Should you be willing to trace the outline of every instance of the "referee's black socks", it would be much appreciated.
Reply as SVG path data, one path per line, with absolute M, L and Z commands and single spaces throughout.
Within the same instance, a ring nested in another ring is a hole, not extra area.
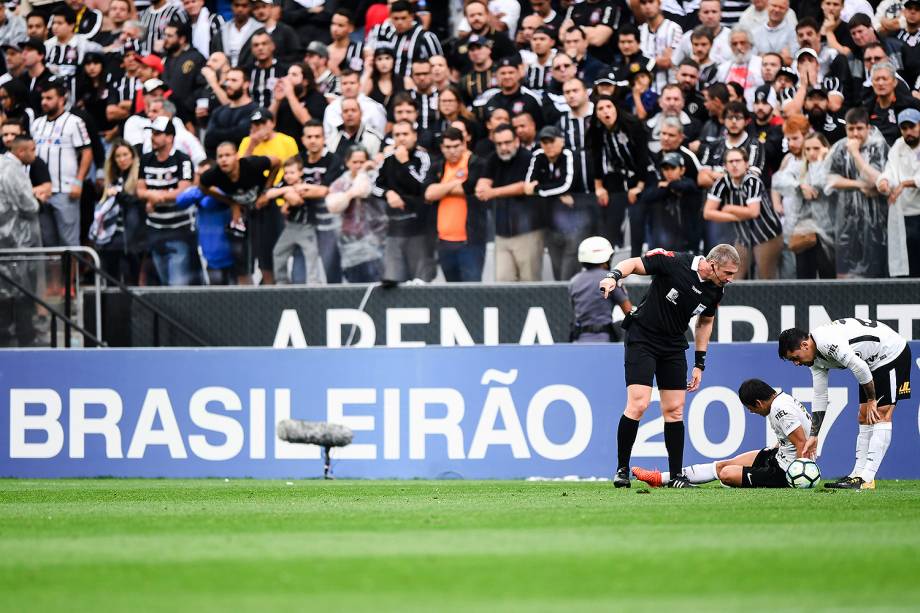
M 625 414 L 621 416 L 617 432 L 618 462 L 618 468 L 629 468 L 631 452 L 635 442 L 639 425 L 639 421 L 629 418 Z
M 683 420 L 676 422 L 665 422 L 664 427 L 664 440 L 668 456 L 668 463 L 671 477 L 681 474 L 682 470 L 684 442 L 684 434 L 685 430 Z

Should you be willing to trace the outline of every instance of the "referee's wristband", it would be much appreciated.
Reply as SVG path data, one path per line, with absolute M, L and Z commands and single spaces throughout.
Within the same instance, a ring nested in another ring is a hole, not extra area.
M 695 351 L 695 368 L 699 368 L 701 371 L 705 370 L 705 365 L 706 351 Z

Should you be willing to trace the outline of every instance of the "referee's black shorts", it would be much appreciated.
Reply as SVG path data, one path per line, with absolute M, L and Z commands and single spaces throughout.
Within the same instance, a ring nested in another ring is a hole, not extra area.
M 872 371 L 873 380 L 877 399 L 877 406 L 895 405 L 897 401 L 910 399 L 910 391 L 911 353 L 910 348 L 908 344 L 901 353 L 891 362 Z M 859 387 L 859 404 L 866 403 L 867 398 L 861 385 Z
M 741 488 L 784 488 L 789 487 L 784 471 L 779 465 L 776 459 L 778 448 L 765 448 L 758 453 L 750 467 L 743 467 Z
M 687 385 L 687 365 L 685 349 L 663 348 L 646 341 L 636 342 L 629 342 L 627 333 L 627 339 L 625 347 L 625 377 L 627 386 L 635 384 L 653 387 L 653 378 L 660 390 L 685 390 Z

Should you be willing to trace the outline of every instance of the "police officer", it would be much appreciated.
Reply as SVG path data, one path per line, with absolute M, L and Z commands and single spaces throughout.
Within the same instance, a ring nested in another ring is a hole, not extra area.
M 611 300 L 617 304 L 624 314 L 633 308 L 624 287 L 615 287 L 610 298 L 599 295 L 596 289 L 600 281 L 607 277 L 613 250 L 609 240 L 599 236 L 592 236 L 583 240 L 578 247 L 578 260 L 585 267 L 571 279 L 568 288 L 573 310 L 573 322 L 570 341 L 583 343 L 592 342 L 611 342 L 621 340 L 619 330 L 613 325 Z
M 653 275 L 648 292 L 638 307 L 625 318 L 622 326 L 626 329 L 625 374 L 627 389 L 627 406 L 620 420 L 617 433 L 618 463 L 614 484 L 617 488 L 630 486 L 628 467 L 640 421 L 651 399 L 654 378 L 660 391 L 660 403 L 664 421 L 664 436 L 671 479 L 669 487 L 689 487 L 690 483 L 682 472 L 684 436 L 683 409 L 687 392 L 698 390 L 705 365 L 705 356 L 713 326 L 715 311 L 723 296 L 724 286 L 732 281 L 740 266 L 739 254 L 732 245 L 718 244 L 705 257 L 654 248 L 643 256 L 623 260 L 598 284 L 605 298 L 630 274 Z M 695 361 L 690 382 L 686 381 L 687 366 L 685 353 L 688 346 L 685 334 L 690 319 L 698 315 L 695 332 Z

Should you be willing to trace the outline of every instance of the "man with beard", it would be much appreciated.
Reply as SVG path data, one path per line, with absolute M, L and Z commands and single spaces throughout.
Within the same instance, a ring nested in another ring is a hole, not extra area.
M 650 134 L 649 149 L 652 153 L 660 150 L 660 129 L 663 118 L 675 117 L 682 123 L 684 136 L 691 141 L 698 139 L 700 124 L 689 116 L 684 110 L 684 102 L 683 93 L 679 86 L 673 83 L 666 86 L 662 91 L 658 101 L 661 111 L 649 119 L 645 123 Z
M 469 25 L 469 33 L 460 37 L 455 44 L 451 63 L 462 75 L 470 70 L 472 57 L 468 57 L 469 44 L 473 36 L 477 36 L 480 42 L 490 41 L 491 57 L 494 62 L 502 58 L 513 55 L 517 53 L 515 45 L 505 32 L 499 31 L 491 27 L 488 8 L 485 0 L 474 0 L 466 3 L 464 10 L 464 15 Z
M 846 122 L 841 115 L 828 110 L 828 93 L 819 87 L 809 87 L 805 96 L 804 107 L 805 114 L 813 130 L 818 133 L 823 134 L 831 145 L 846 136 Z
M 869 119 L 870 124 L 878 128 L 890 146 L 901 135 L 898 126 L 897 115 L 909 108 L 920 109 L 920 101 L 911 96 L 898 96 L 896 90 L 896 79 L 897 73 L 895 68 L 890 62 L 881 62 L 874 65 L 871 72 L 872 87 L 875 95 L 874 100 L 869 107 L 870 111 Z
M 883 172 L 876 181 L 876 186 L 880 193 L 887 196 L 889 204 L 897 204 L 898 208 L 892 207 L 889 211 L 889 215 L 902 214 L 904 219 L 905 231 L 905 246 L 908 259 L 910 277 L 920 277 L 920 192 L 916 177 L 920 176 L 920 111 L 908 109 L 898 114 L 898 122 L 901 136 L 892 147 Z
M 733 59 L 721 65 L 717 74 L 716 80 L 723 83 L 738 83 L 743 89 L 745 93 L 745 99 L 748 104 L 752 104 L 754 89 L 763 84 L 761 57 L 753 52 L 753 38 L 750 32 L 742 27 L 737 26 L 731 31 L 730 42 L 733 52 Z
M 176 106 L 178 117 L 185 123 L 193 122 L 195 118 L 195 92 L 206 84 L 200 72 L 206 61 L 199 51 L 190 45 L 191 30 L 187 24 L 181 23 L 173 23 L 166 27 L 164 35 L 164 46 L 167 54 L 164 73 L 161 77 L 172 92 L 171 100 Z
M 705 108 L 703 95 L 699 90 L 700 67 L 696 61 L 691 59 L 684 59 L 677 68 L 676 81 L 682 92 L 684 97 L 684 108 L 689 116 L 702 124 L 708 119 L 708 113 Z
M 519 142 L 510 125 L 502 124 L 495 129 L 492 136 L 496 153 L 485 162 L 483 175 L 476 184 L 475 195 L 479 200 L 495 207 L 495 255 L 496 265 L 495 278 L 497 282 L 540 281 L 542 277 L 544 242 L 545 214 L 543 201 L 533 197 L 535 183 L 525 183 L 526 178 L 532 154 L 519 146 Z
M 763 146 L 764 152 L 765 169 L 768 177 L 778 169 L 782 160 L 783 143 L 782 118 L 776 115 L 774 107 L 769 101 L 770 86 L 764 85 L 755 90 L 753 120 L 750 126 L 749 131 L 755 139 Z
M 525 78 L 526 87 L 536 91 L 541 91 L 551 83 L 552 77 L 552 63 L 557 51 L 554 45 L 556 41 L 553 32 L 549 27 L 541 25 L 535 29 L 530 41 L 530 51 L 522 50 L 521 55 L 527 67 L 527 72 Z
M 209 156 L 213 156 L 218 145 L 223 142 L 228 141 L 237 145 L 250 133 L 250 117 L 257 108 L 249 94 L 249 80 L 245 71 L 240 68 L 231 68 L 226 75 L 224 83 L 224 91 L 230 103 L 217 107 L 211 114 L 205 137 L 205 146 Z
M 831 148 L 826 159 L 828 168 L 827 187 L 836 210 L 835 236 L 836 240 L 837 273 L 839 278 L 879 278 L 887 276 L 888 261 L 887 231 L 888 201 L 875 190 L 876 180 L 884 167 L 889 148 L 883 137 L 872 129 L 866 109 L 855 107 L 846 113 L 846 138 L 839 141 Z

